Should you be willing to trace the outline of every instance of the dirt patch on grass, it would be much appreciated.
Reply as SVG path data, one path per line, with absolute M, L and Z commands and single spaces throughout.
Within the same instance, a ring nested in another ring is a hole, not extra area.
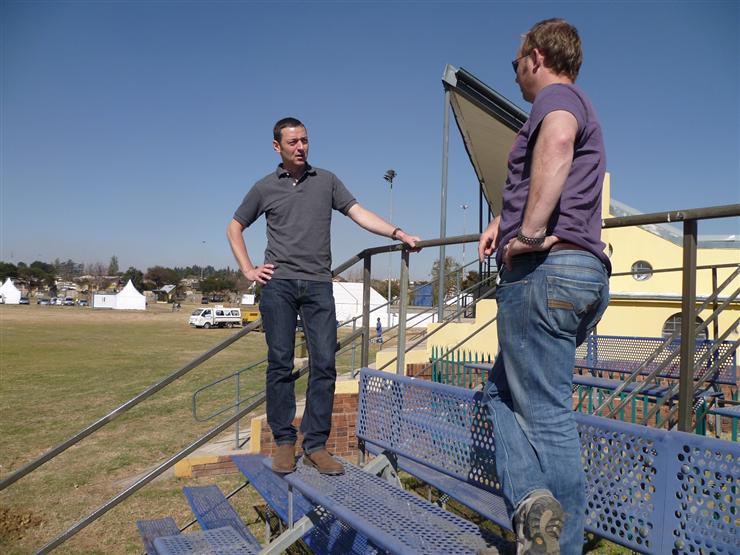
M 40 526 L 43 522 L 41 517 L 30 511 L 18 512 L 9 507 L 0 506 L 0 541 L 17 541 L 23 537 L 28 529 Z

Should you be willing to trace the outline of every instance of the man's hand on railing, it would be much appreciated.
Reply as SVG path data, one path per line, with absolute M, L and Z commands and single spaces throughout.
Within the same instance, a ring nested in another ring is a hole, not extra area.
M 414 252 L 419 252 L 422 248 L 416 248 L 416 244 L 420 242 L 421 238 L 417 236 L 410 235 L 399 229 L 396 233 L 396 238 L 401 241 L 408 246 Z

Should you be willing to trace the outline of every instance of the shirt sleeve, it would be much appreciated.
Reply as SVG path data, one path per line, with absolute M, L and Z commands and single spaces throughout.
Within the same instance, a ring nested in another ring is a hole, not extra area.
M 351 207 L 358 203 L 354 197 L 348 190 L 339 178 L 333 175 L 333 187 L 332 208 L 346 215 Z
M 531 111 L 529 121 L 530 125 L 529 142 L 532 147 L 532 141 L 536 139 L 539 130 L 539 126 L 547 115 L 552 112 L 562 110 L 569 112 L 575 117 L 578 125 L 578 133 L 582 132 L 586 125 L 587 119 L 587 114 L 585 105 L 573 88 L 567 85 L 559 84 L 554 84 L 544 88 L 536 98 Z
M 262 195 L 255 184 L 248 192 L 234 214 L 233 218 L 245 227 L 249 227 L 264 211 L 262 204 Z

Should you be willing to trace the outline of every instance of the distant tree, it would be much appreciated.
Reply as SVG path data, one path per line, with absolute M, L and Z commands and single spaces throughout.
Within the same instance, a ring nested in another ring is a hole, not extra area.
M 236 291 L 236 282 L 234 279 L 227 277 L 213 276 L 201 281 L 200 286 L 201 291 L 205 294 L 218 292 L 223 293 L 230 291 Z
M 56 275 L 56 269 L 54 265 L 37 260 L 31 263 L 30 268 L 35 268 L 40 270 L 46 274 L 50 274 L 54 276 Z
M 388 281 L 379 279 L 371 279 L 371 287 L 378 292 L 387 300 L 388 294 Z M 395 299 L 400 293 L 400 281 L 391 279 L 391 297 Z
M 5 281 L 8 277 L 13 278 L 18 278 L 18 270 L 17 266 L 11 263 L 0 261 L 0 281 Z
M 36 261 L 29 266 L 25 266 L 18 268 L 18 277 L 27 283 L 30 292 L 37 290 L 43 286 L 47 287 L 53 292 L 56 290 L 54 268 L 49 264 Z M 49 268 L 52 272 L 46 272 Z
M 125 273 L 122 274 L 120 280 L 124 285 L 130 280 L 137 289 L 141 291 L 143 289 L 144 281 L 144 276 L 143 272 L 132 266 L 130 266 Z
M 91 286 L 96 290 L 101 290 L 106 289 L 109 284 L 109 281 L 105 279 L 107 272 L 107 267 L 103 265 L 104 264 L 98 261 L 97 262 L 91 263 L 86 266 L 86 273 L 91 276 Z
M 463 280 L 461 286 L 462 289 L 465 290 L 480 282 L 481 281 L 480 274 L 475 271 L 469 271 Z
M 457 276 L 454 274 L 460 270 L 460 264 L 451 257 L 446 257 L 444 263 L 445 286 L 444 291 L 444 298 L 446 299 L 455 293 L 457 289 Z M 434 284 L 434 301 L 436 305 L 439 296 L 439 286 L 440 268 L 439 259 L 435 259 L 431 272 L 431 279 Z
M 163 286 L 163 285 L 172 284 L 176 285 L 179 281 L 179 279 L 176 271 L 170 268 L 159 266 L 155 266 L 147 269 L 144 279 L 154 283 L 157 289 Z
M 60 262 L 57 258 L 54 265 L 56 269 L 57 276 L 64 280 L 69 281 L 82 275 L 84 270 L 84 264 L 74 262 L 73 260 L 69 259 L 65 262 Z
M 108 267 L 108 276 L 112 276 L 120 274 L 119 273 L 119 265 L 117 256 L 113 255 L 110 260 Z

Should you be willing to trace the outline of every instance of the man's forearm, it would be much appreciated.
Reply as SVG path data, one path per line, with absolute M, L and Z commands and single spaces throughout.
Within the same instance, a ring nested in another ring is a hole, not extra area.
M 243 236 L 243 229 L 240 224 L 234 220 L 232 220 L 227 229 L 227 236 L 232 252 L 241 272 L 246 275 L 246 273 L 254 269 L 254 266 L 249 256 Z
M 348 212 L 349 217 L 356 223 L 366 230 L 379 235 L 387 237 L 391 237 L 392 233 L 397 227 L 382 218 L 373 212 L 364 208 L 360 204 L 355 204 Z

